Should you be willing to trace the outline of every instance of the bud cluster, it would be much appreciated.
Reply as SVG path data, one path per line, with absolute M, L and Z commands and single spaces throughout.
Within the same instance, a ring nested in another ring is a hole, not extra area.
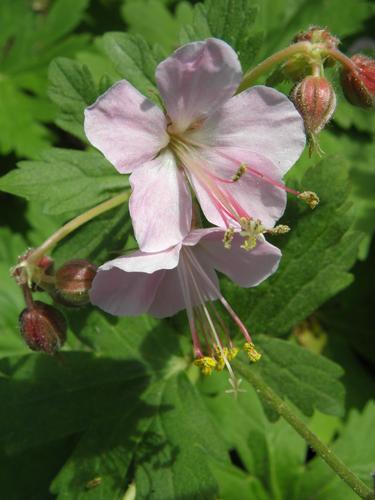
M 25 297 L 26 307 L 21 313 L 19 317 L 20 332 L 26 343 L 32 350 L 45 352 L 49 354 L 55 354 L 63 345 L 66 339 L 67 323 L 62 313 L 55 307 L 39 301 L 33 301 L 32 292 L 39 291 L 45 291 L 57 302 L 68 307 L 79 307 L 89 303 L 89 291 L 96 273 L 96 267 L 88 261 L 81 259 L 74 259 L 65 263 L 55 272 L 54 263 L 50 257 L 44 256 L 35 262 L 30 258 L 33 250 L 28 250 L 24 255 L 20 257 L 18 265 L 12 270 L 12 274 L 16 281 L 22 288 Z
M 340 41 L 326 29 L 312 25 L 307 31 L 298 33 L 293 40 L 295 44 L 303 44 L 302 48 L 291 55 L 283 64 L 281 68 L 283 78 L 292 81 L 294 85 L 290 97 L 303 118 L 307 135 L 310 142 L 310 153 L 313 147 L 320 151 L 316 136 L 325 127 L 333 115 L 336 105 L 336 97 L 334 89 L 330 81 L 324 75 L 325 68 L 334 66 L 338 62 L 342 65 L 341 76 L 341 83 L 344 94 L 351 104 L 365 108 L 374 107 L 375 79 L 375 60 L 359 54 L 354 55 L 350 59 L 337 49 Z

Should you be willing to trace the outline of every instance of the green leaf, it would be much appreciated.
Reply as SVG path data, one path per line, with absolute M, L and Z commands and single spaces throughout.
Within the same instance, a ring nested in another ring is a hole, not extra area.
M 108 320 L 96 312 L 83 330 L 85 335 L 93 340 L 98 354 L 83 352 L 61 352 L 59 359 L 36 354 L 20 358 L 4 360 L 0 365 L 3 376 L 0 380 L 0 396 L 4 403 L 0 423 L 0 441 L 8 453 L 12 453 L 49 443 L 57 439 L 83 433 L 74 451 L 54 482 L 51 490 L 61 498 L 102 495 L 106 498 L 117 498 L 135 476 L 137 491 L 141 498 L 149 496 L 150 491 L 156 491 L 161 499 L 179 498 L 183 492 L 189 493 L 189 498 L 205 498 L 217 490 L 216 482 L 207 464 L 210 456 L 220 463 L 228 462 L 225 450 L 218 439 L 216 431 L 197 392 L 181 371 L 186 368 L 186 360 L 181 357 L 176 336 L 168 331 L 167 325 L 144 318 L 116 320 Z M 100 480 L 96 488 L 89 486 L 97 476 Z M 19 410 L 25 403 L 29 409 L 26 413 Z
M 30 500 L 50 499 L 49 488 L 51 482 L 69 456 L 74 440 L 61 440 L 50 444 L 50 445 L 29 450 L 27 454 L 23 453 L 10 457 L 0 452 L 0 465 L 2 473 L 2 495 L 8 500 L 19 500 L 24 497 Z
M 97 423 L 121 414 L 128 405 L 137 401 L 149 383 L 154 370 L 162 370 L 167 360 L 178 348 L 175 338 L 165 331 L 162 336 L 169 349 L 166 351 L 156 351 L 161 332 L 154 331 L 140 319 L 133 321 L 131 335 L 126 320 L 117 321 L 113 318 L 113 324 L 117 324 L 118 332 L 117 338 L 121 339 L 121 356 L 116 359 L 106 356 L 101 357 L 89 352 L 61 352 L 60 360 L 41 354 L 31 354 L 23 358 L 10 358 L 0 363 L 0 369 L 6 374 L 6 378 L 0 379 L 0 394 L 4 403 L 2 416 L 9 422 L 1 422 L 0 440 L 8 450 L 19 450 L 43 444 L 87 429 L 91 422 Z M 89 325 L 92 335 L 112 335 L 111 324 L 102 319 L 99 331 L 94 324 Z M 28 413 L 21 412 L 19 407 L 27 401 Z M 155 360 L 150 354 L 154 352 L 158 352 Z M 147 354 L 142 356 L 141 347 Z
M 256 339 L 256 343 L 263 355 L 260 362 L 255 365 L 253 369 L 259 371 L 262 377 L 274 390 L 280 397 L 287 398 L 307 416 L 312 416 L 314 409 L 330 415 L 343 416 L 344 412 L 344 402 L 345 392 L 344 387 L 338 380 L 344 373 L 341 367 L 327 358 L 313 353 L 291 342 L 259 335 Z
M 169 378 L 160 392 L 160 408 L 165 410 L 158 413 L 153 420 L 148 430 L 152 445 L 135 457 L 138 464 L 136 475 L 137 494 L 141 498 L 152 498 L 159 500 L 186 498 L 196 499 L 215 498 L 217 491 L 217 485 L 206 462 L 209 457 L 225 463 L 225 453 L 217 438 L 216 428 L 212 424 L 197 393 L 183 374 L 177 377 Z
M 97 204 L 118 192 L 128 187 L 128 177 L 120 175 L 98 152 L 85 152 L 62 149 L 49 149 L 40 155 L 40 160 L 19 162 L 17 169 L 0 178 L 0 190 L 21 196 L 32 201 L 37 201 L 42 204 L 43 212 L 51 215 L 76 213 Z
M 53 255 L 57 262 L 61 264 L 70 259 L 75 258 L 84 258 L 95 264 L 100 265 L 107 261 L 123 254 L 127 242 L 132 232 L 132 227 L 127 204 L 120 206 L 103 214 L 95 218 L 77 230 L 72 233 L 59 244 L 54 250 Z
M 253 61 L 259 49 L 262 42 L 262 38 L 260 34 L 254 31 L 253 26 L 256 18 L 257 10 L 251 0 L 206 0 L 205 4 L 199 4 L 195 7 L 193 25 L 188 25 L 183 29 L 181 39 L 182 43 L 204 39 L 210 37 L 216 37 L 224 40 L 236 50 L 242 64 L 243 69 L 247 70 L 250 65 Z
M 351 134 L 346 131 L 337 132 L 335 133 L 328 128 L 320 134 L 319 139 L 320 145 L 325 153 L 330 154 L 335 154 L 339 151 L 345 162 L 349 164 L 350 168 L 349 173 L 349 178 L 351 186 L 350 199 L 353 205 L 354 228 L 366 234 L 360 243 L 359 252 L 359 258 L 365 259 L 369 250 L 372 236 L 375 230 L 375 203 L 373 195 L 375 187 L 375 165 L 373 160 L 375 152 L 375 145 L 368 135 Z M 369 114 L 364 110 L 358 110 L 366 116 Z
M 370 313 L 375 305 L 373 290 L 373 285 L 375 278 L 375 260 L 373 252 L 365 262 L 358 263 L 355 269 L 356 273 L 356 281 L 346 290 L 332 299 L 323 309 L 320 314 L 323 324 L 330 332 L 334 332 L 341 338 L 345 338 L 356 352 L 357 352 L 371 363 L 375 364 L 375 348 L 373 340 L 373 319 Z
M 97 41 L 97 45 L 112 63 L 120 78 L 124 78 L 134 85 L 140 92 L 156 102 L 158 105 L 157 90 L 155 83 L 155 70 L 157 65 L 163 57 L 156 49 L 152 50 L 145 40 L 139 35 L 133 35 L 121 33 L 106 33 L 102 38 Z
M 96 87 L 90 72 L 86 66 L 66 58 L 58 58 L 51 63 L 49 70 L 49 79 L 50 85 L 48 91 L 49 96 L 59 107 L 61 112 L 56 121 L 58 126 L 82 140 L 87 141 L 83 129 L 84 109 L 95 101 L 98 95 L 98 91 Z
M 334 115 L 334 121 L 344 128 L 349 130 L 350 128 L 354 126 L 360 131 L 367 133 L 375 134 L 375 119 L 373 109 L 364 109 L 356 107 L 347 102 L 345 98 L 342 95 Z
M 156 43 L 161 45 L 166 52 L 170 52 L 177 47 L 179 32 L 183 25 L 191 22 L 193 15 L 193 11 L 190 4 L 184 1 L 177 3 L 175 14 L 174 16 L 163 3 L 158 0 L 126 0 L 121 11 L 124 19 L 130 28 L 130 33 L 137 33 L 142 35 L 148 43 L 152 44 Z
M 83 12 L 88 4 L 88 0 L 56 0 L 47 12 L 37 12 L 32 3 L 21 0 L 2 0 L 0 7 L 0 47 L 2 56 L 0 63 L 0 93 L 2 97 L 0 104 L 0 153 L 7 154 L 14 150 L 18 155 L 33 157 L 53 141 L 53 136 L 44 124 L 53 121 L 55 114 L 55 107 L 47 100 L 45 84 L 47 67 L 52 58 L 63 55 L 70 56 L 87 45 L 88 37 L 84 35 L 71 36 L 70 33 L 80 21 Z
M 0 292 L 0 358 L 9 356 L 20 355 L 29 352 L 20 334 L 18 324 L 18 316 L 25 306 L 20 288 L 16 284 L 14 280 L 10 275 L 10 268 L 16 264 L 18 256 L 24 253 L 27 248 L 27 244 L 20 235 L 14 234 L 7 228 L 0 228 L 0 281 L 1 285 Z
M 48 146 L 52 140 L 52 135 L 41 123 L 44 119 L 38 120 L 36 114 L 43 109 L 44 117 L 51 121 L 54 115 L 54 110 L 46 100 L 38 97 L 31 97 L 27 95 L 20 89 L 9 79 L 0 80 L 0 92 L 1 96 L 0 105 L 0 153 L 4 155 L 9 154 L 13 149 L 20 156 L 28 156 L 33 157 L 40 151 Z
M 296 199 L 289 199 L 287 212 L 282 221 L 293 228 L 288 235 L 272 239 L 276 245 L 281 247 L 283 256 L 277 273 L 260 286 L 243 294 L 226 281 L 223 288 L 242 317 L 246 318 L 251 330 L 258 333 L 282 334 L 309 315 L 326 301 L 352 282 L 353 277 L 348 271 L 355 261 L 362 235 L 352 230 L 353 216 L 349 200 L 347 164 L 340 157 L 328 157 L 315 166 L 309 169 L 297 187 L 302 191 L 306 189 L 317 192 L 321 200 L 320 204 L 313 212 Z
M 204 381 L 203 390 L 206 395 L 205 401 L 209 410 L 214 417 L 223 439 L 228 449 L 237 454 L 237 458 L 230 474 L 221 467 L 213 466 L 221 486 L 220 493 L 225 493 L 229 485 L 234 485 L 238 491 L 242 491 L 242 498 L 275 498 L 289 500 L 293 494 L 295 483 L 301 472 L 301 466 L 305 458 L 307 446 L 303 439 L 282 418 L 276 423 L 271 423 L 266 417 L 259 399 L 254 389 L 245 380 L 241 384 L 241 389 L 246 392 L 239 393 L 237 400 L 229 397 L 225 392 L 226 382 L 224 377 Z M 232 498 L 228 489 L 227 499 Z M 221 476 L 226 473 L 230 477 Z
M 373 425 L 375 417 L 375 402 L 369 402 L 361 415 L 356 409 L 350 413 L 348 421 L 337 441 L 333 444 L 332 448 L 348 467 L 367 484 L 371 487 L 371 475 L 375 468 L 374 451 L 375 443 L 373 432 Z M 308 465 L 305 472 L 301 477 L 299 487 L 295 496 L 296 500 L 300 498 L 313 498 L 317 500 L 355 500 L 359 497 L 319 458 L 314 458 Z

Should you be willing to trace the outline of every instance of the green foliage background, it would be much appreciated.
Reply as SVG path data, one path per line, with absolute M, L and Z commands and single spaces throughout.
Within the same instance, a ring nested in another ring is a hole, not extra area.
M 227 40 L 238 53 L 245 70 L 289 43 L 295 33 L 313 24 L 329 27 L 342 41 L 341 49 L 349 53 L 353 44 L 371 35 L 375 12 L 374 3 L 362 0 L 208 0 L 204 3 L 160 0 L 0 0 L 0 487 L 1 497 L 7 500 L 198 499 L 253 500 L 349 500 L 357 497 L 306 445 L 296 432 L 264 406 L 250 385 L 236 402 L 226 395 L 226 373 L 203 379 L 191 364 L 191 349 L 185 315 L 158 322 L 149 317 L 118 319 L 89 307 L 76 311 L 64 310 L 70 326 L 67 344 L 57 358 L 30 352 L 20 338 L 17 321 L 23 306 L 21 293 L 9 277 L 9 269 L 27 247 L 38 245 L 65 221 L 128 187 L 128 180 L 88 145 L 82 129 L 83 109 L 114 82 L 124 77 L 142 92 L 155 100 L 154 67 L 181 43 L 213 36 Z M 335 117 L 320 136 L 325 158 L 303 156 L 288 175 L 288 185 L 316 190 L 322 203 L 313 213 L 290 198 L 283 222 L 293 227 L 290 235 L 273 238 L 284 254 L 280 269 L 272 278 L 254 290 L 241 290 L 222 278 L 222 290 L 255 335 L 264 359 L 255 368 L 278 394 L 289 401 L 323 441 L 331 444 L 341 458 L 369 485 L 375 466 L 375 439 L 372 429 L 375 418 L 374 389 L 375 345 L 373 339 L 375 256 L 372 240 L 375 227 L 374 114 L 349 106 L 341 94 L 336 70 L 330 72 L 339 99 Z M 60 244 L 52 254 L 58 263 L 74 257 L 87 258 L 98 264 L 135 245 L 126 205 L 93 220 Z M 288 94 L 291 86 L 282 81 L 278 88 Z

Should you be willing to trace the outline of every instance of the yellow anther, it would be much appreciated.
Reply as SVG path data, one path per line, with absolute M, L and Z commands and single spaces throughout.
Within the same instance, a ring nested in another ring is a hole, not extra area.
M 269 234 L 274 235 L 278 235 L 287 233 L 290 231 L 290 227 L 286 225 L 278 225 L 273 228 L 267 230 L 266 232 Z
M 233 227 L 229 227 L 225 232 L 223 240 L 224 246 L 226 249 L 230 249 L 231 247 L 232 241 L 234 237 L 234 229 Z
M 298 198 L 305 202 L 311 209 L 313 209 L 318 205 L 320 201 L 319 198 L 315 192 L 310 191 L 306 191 L 301 193 L 298 195 Z
M 232 178 L 232 181 L 236 182 L 237 181 L 241 178 L 244 173 L 246 172 L 247 168 L 246 164 L 241 164 L 236 173 Z
M 247 251 L 252 250 L 256 246 L 258 238 L 266 231 L 260 220 L 256 219 L 252 219 L 241 217 L 240 220 L 241 230 L 240 235 L 245 238 L 243 244 L 240 246 Z
M 225 357 L 228 361 L 229 359 L 229 351 L 227 347 L 220 348 L 216 346 L 215 349 L 215 359 L 217 364 L 216 364 L 215 368 L 217 371 L 221 371 L 224 369 L 225 365 Z
M 255 363 L 255 362 L 259 361 L 262 355 L 257 351 L 254 344 L 249 342 L 246 342 L 243 347 L 244 350 L 247 354 L 251 362 Z
M 214 358 L 208 356 L 204 356 L 204 357 L 199 358 L 194 361 L 194 364 L 200 368 L 201 372 L 205 375 L 210 375 L 215 368 L 216 368 L 217 362 Z
M 239 351 L 239 349 L 235 347 L 230 347 L 228 351 L 228 355 L 227 357 L 228 361 L 232 361 L 237 355 Z

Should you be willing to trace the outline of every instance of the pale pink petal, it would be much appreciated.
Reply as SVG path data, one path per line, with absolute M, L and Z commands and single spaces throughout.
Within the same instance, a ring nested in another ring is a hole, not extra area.
M 220 291 L 218 278 L 213 266 L 210 255 L 198 245 L 197 246 L 187 247 L 181 250 L 179 265 L 177 269 L 166 271 L 161 281 L 153 302 L 148 311 L 153 315 L 160 318 L 170 316 L 181 310 L 190 307 L 186 302 L 186 297 L 188 294 L 188 301 L 193 308 L 205 302 L 217 299 L 220 295 Z M 213 231 L 201 230 L 200 238 L 212 232 Z M 187 289 L 182 290 L 188 281 Z
M 153 160 L 134 171 L 130 178 L 130 182 L 133 189 L 129 204 L 132 219 L 136 238 L 141 249 L 146 252 L 157 252 L 181 242 L 190 230 L 192 215 L 192 205 L 190 192 L 182 170 L 177 167 L 173 154 L 167 150 Z
M 211 113 L 232 96 L 236 90 L 242 78 L 242 73 L 240 63 L 236 54 L 230 46 L 221 40 L 212 38 L 204 41 L 187 44 L 177 50 L 157 67 L 156 78 L 159 90 L 167 109 L 168 114 L 172 121 L 174 130 L 180 132 L 204 118 Z
M 164 274 L 166 270 L 161 270 L 151 274 L 135 272 L 132 273 L 126 272 L 114 266 L 113 268 L 105 270 L 99 268 L 90 291 L 90 299 L 92 304 L 113 315 L 118 316 L 136 316 L 147 312 L 154 298 Z
M 169 317 L 186 308 L 184 297 L 181 286 L 178 270 L 175 269 L 165 272 L 155 295 L 152 303 L 149 308 L 149 313 L 155 317 L 160 318 Z
M 215 227 L 211 227 L 207 228 L 202 228 L 192 229 L 183 241 L 183 245 L 186 246 L 193 246 L 197 245 L 202 238 L 209 234 L 213 232 L 222 231 L 222 230 Z
M 91 144 L 101 151 L 104 155 L 115 167 L 120 173 L 129 173 L 135 168 L 150 160 L 163 148 L 169 143 L 169 137 L 166 131 L 166 120 L 162 111 L 124 79 L 114 85 L 106 92 L 98 98 L 96 102 L 85 110 L 85 120 L 84 125 L 85 133 Z
M 239 285 L 243 287 L 250 287 L 258 285 L 277 270 L 281 256 L 281 251 L 276 247 L 267 242 L 262 236 L 255 248 L 250 251 L 247 251 L 241 248 L 243 240 L 239 234 L 235 234 L 230 250 L 223 247 L 223 231 L 216 231 L 205 236 L 200 242 L 200 247 L 205 250 L 213 265 L 217 270 L 225 274 Z
M 218 148 L 214 150 L 203 150 L 201 154 L 201 168 L 205 169 L 206 173 L 216 176 L 211 179 L 224 193 L 228 193 L 245 212 L 250 218 L 260 219 L 265 227 L 271 228 L 284 212 L 286 204 L 286 194 L 283 189 L 272 184 L 265 179 L 282 184 L 281 176 L 279 170 L 270 160 L 259 154 L 249 152 L 245 150 L 232 148 Z M 220 227 L 226 227 L 217 205 L 214 201 L 214 189 L 207 189 L 202 181 L 195 175 L 189 172 L 189 178 L 205 215 L 210 222 Z M 221 182 L 219 179 L 230 181 L 242 163 L 257 171 L 261 175 L 247 172 L 236 182 L 232 183 Z M 236 223 L 232 221 L 232 226 L 236 227 Z
M 209 116 L 200 129 L 190 132 L 191 139 L 199 143 L 216 147 L 238 147 L 265 156 L 275 164 L 283 175 L 300 157 L 305 145 L 305 136 L 303 120 L 291 101 L 283 94 L 274 89 L 263 86 L 255 86 L 233 97 L 214 113 Z
M 139 250 L 133 252 L 126 256 L 117 258 L 107 262 L 98 269 L 105 271 L 110 270 L 115 267 L 116 268 L 129 273 L 137 272 L 151 274 L 159 270 L 169 270 L 177 267 L 181 249 L 181 244 L 178 244 L 167 249 L 161 252 L 151 253 L 146 253 Z
M 117 316 L 133 316 L 147 312 L 154 299 L 166 272 L 177 267 L 180 255 L 181 245 L 177 245 L 162 252 L 151 254 L 147 254 L 140 251 L 136 251 L 125 257 L 120 257 L 106 263 L 99 268 L 91 288 L 90 295 L 91 302 L 105 311 Z

